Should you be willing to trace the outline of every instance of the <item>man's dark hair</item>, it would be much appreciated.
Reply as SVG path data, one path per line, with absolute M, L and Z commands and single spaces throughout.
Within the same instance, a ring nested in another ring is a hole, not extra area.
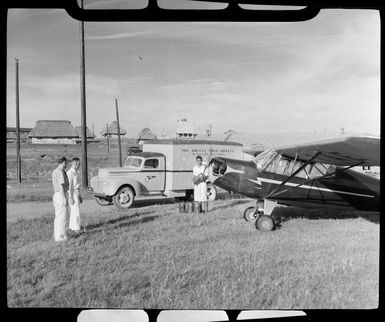
M 200 159 L 202 162 L 202 158 L 199 154 L 196 158 L 196 160 Z
M 81 160 L 77 157 L 73 157 L 72 160 L 73 161 L 79 161 Z
M 68 160 L 64 157 L 59 157 L 58 160 L 58 164 L 62 164 L 62 163 L 67 161 Z

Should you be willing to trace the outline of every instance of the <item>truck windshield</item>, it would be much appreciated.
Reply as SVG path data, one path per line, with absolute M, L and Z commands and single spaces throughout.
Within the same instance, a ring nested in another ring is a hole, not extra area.
M 126 160 L 125 167 L 133 167 L 138 168 L 140 167 L 142 163 L 142 159 L 141 158 L 133 157 L 128 157 Z

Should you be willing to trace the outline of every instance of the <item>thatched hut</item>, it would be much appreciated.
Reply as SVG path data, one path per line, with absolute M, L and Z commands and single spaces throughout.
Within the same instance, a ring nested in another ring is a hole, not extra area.
M 90 131 L 88 127 L 86 129 L 86 137 L 89 139 L 94 139 L 95 137 L 95 135 Z M 79 138 L 81 139 L 82 137 L 82 127 L 80 126 L 78 126 L 74 128 L 77 133 Z
M 108 126 L 108 133 L 106 127 L 104 127 L 100 133 L 102 136 L 106 137 L 107 135 L 108 134 L 109 136 L 110 137 L 113 135 L 118 135 L 118 128 L 117 123 L 118 122 L 114 121 L 109 125 Z M 120 135 L 125 135 L 126 133 L 126 132 L 120 125 Z
M 156 135 L 148 128 L 143 128 L 139 133 L 137 138 L 138 144 L 142 144 L 144 142 L 142 141 L 151 140 L 157 139 Z
M 76 138 L 78 138 L 78 134 L 72 126 L 70 121 L 64 120 L 39 120 L 31 131 L 28 136 L 31 140 L 32 144 L 76 144 Z
M 16 127 L 8 127 L 6 128 L 7 134 L 6 132 L 7 143 L 11 143 L 16 142 L 17 138 L 16 133 Z M 22 142 L 26 142 L 28 138 L 28 136 L 32 128 L 25 128 L 21 127 L 19 128 L 20 136 L 20 141 Z

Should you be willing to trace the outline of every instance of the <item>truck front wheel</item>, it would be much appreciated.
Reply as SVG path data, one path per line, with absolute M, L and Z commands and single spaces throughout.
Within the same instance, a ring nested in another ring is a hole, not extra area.
M 113 200 L 116 207 L 120 210 L 125 210 L 131 207 L 134 201 L 134 194 L 133 190 L 129 187 L 126 186 L 119 189 L 115 195 L 114 194 Z

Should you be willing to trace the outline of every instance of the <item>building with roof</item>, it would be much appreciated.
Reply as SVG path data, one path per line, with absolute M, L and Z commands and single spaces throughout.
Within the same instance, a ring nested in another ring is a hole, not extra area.
M 118 126 L 116 121 L 113 121 L 107 128 L 107 130 L 105 126 L 101 131 L 100 134 L 105 137 L 108 135 L 109 137 L 118 135 Z M 126 134 L 126 131 L 120 126 L 119 128 L 121 136 Z
M 38 120 L 35 126 L 30 132 L 28 136 L 32 144 L 76 144 L 76 139 L 78 138 L 78 134 L 71 124 L 71 122 L 67 120 Z
M 91 132 L 87 126 L 86 130 L 86 134 L 87 138 L 93 139 L 94 137 L 95 139 L 95 135 Z M 82 130 L 81 126 L 78 126 L 74 128 L 77 133 L 78 137 L 80 138 L 82 137 L 82 133 L 81 129 Z
M 157 136 L 148 128 L 143 128 L 139 133 L 137 139 L 138 144 L 141 145 L 142 145 L 144 141 L 153 140 L 157 140 Z
M 6 130 L 7 131 L 6 135 L 7 143 L 12 143 L 16 142 L 17 137 L 16 136 L 16 127 L 7 127 Z M 23 142 L 27 142 L 28 140 L 28 136 L 32 128 L 28 128 L 20 127 L 19 129 L 20 137 L 20 141 Z
M 86 130 L 87 142 L 100 142 L 100 140 L 96 139 L 96 137 L 94 133 L 87 127 Z M 75 126 L 75 131 L 77 132 L 78 136 L 77 140 L 76 138 L 77 143 L 82 143 L 82 135 L 81 126 L 77 126 L 76 128 Z
M 95 137 L 95 136 L 92 132 L 92 130 L 91 132 L 87 126 L 86 131 L 86 135 L 87 139 L 94 139 Z M 78 126 L 74 128 L 77 133 L 78 136 L 81 141 L 82 135 L 82 127 L 80 126 Z

